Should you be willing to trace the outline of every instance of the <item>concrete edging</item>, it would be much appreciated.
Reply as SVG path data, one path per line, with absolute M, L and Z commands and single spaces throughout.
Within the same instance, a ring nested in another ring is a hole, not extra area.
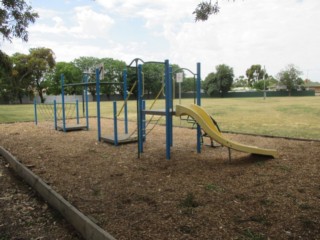
M 86 240 L 114 240 L 116 239 L 93 222 L 87 217 L 48 185 L 38 176 L 31 171 L 21 163 L 9 152 L 0 146 L 0 153 L 11 166 L 17 174 L 25 180 L 32 188 L 38 192 L 46 202 L 60 213 Z

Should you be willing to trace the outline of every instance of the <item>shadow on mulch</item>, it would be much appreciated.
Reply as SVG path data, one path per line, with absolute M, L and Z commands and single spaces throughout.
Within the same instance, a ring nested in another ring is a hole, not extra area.
M 268 156 L 264 156 L 252 154 L 247 156 L 237 158 L 236 160 L 232 159 L 231 158 L 231 162 L 229 161 L 226 163 L 236 166 L 243 166 L 257 164 L 262 164 L 271 161 L 276 160 L 273 158 Z

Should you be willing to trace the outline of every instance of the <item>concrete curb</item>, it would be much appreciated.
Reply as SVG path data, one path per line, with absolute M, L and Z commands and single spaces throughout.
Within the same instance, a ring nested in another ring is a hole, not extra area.
M 21 163 L 10 153 L 2 147 L 0 145 L 0 153 L 11 166 L 17 174 L 21 177 L 34 189 L 41 195 L 44 200 L 55 209 L 61 213 L 70 224 L 87 240 L 115 240 L 115 238 L 94 223 L 87 217 L 72 205 L 48 185 L 39 177 L 36 175 Z

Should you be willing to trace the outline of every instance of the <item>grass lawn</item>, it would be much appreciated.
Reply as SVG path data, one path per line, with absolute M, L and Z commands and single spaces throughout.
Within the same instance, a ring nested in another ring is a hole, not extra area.
M 264 100 L 261 98 L 248 98 L 202 99 L 202 106 L 216 119 L 222 131 L 231 131 L 244 133 L 261 134 L 265 134 L 277 136 L 320 139 L 320 97 L 275 97 Z M 5 123 L 27 121 L 33 121 L 34 117 L 33 104 L 29 105 L 0 105 L 0 123 Z M 112 102 L 101 102 L 101 117 L 112 117 Z M 136 122 L 136 101 L 129 101 L 129 119 Z M 89 116 L 96 116 L 96 103 L 92 102 L 89 105 Z M 152 109 L 164 109 L 164 100 L 158 100 Z M 187 124 L 178 118 L 174 118 L 174 125 L 185 125 Z M 186 104 L 193 103 L 193 99 L 183 99 L 181 103 Z M 147 108 L 152 104 L 153 100 L 148 100 L 146 104 Z M 119 101 L 118 108 L 119 110 L 123 102 Z M 82 116 L 82 108 L 80 104 L 80 111 Z M 175 100 L 174 105 L 179 103 Z M 165 122 L 163 117 L 162 122 Z
M 15 105 L 0 105 L 0 123 L 9 123 L 27 121 L 34 121 L 34 106 L 31 104 L 19 104 Z

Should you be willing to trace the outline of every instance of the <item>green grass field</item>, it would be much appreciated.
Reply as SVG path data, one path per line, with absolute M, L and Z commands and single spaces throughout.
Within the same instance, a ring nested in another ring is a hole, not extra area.
M 202 105 L 215 119 L 219 124 L 221 130 L 227 131 L 256 134 L 301 138 L 320 139 L 320 97 L 275 97 L 264 100 L 261 98 L 244 98 L 212 99 L 202 99 Z M 34 117 L 33 105 L 0 105 L 0 123 L 6 123 L 26 121 L 33 121 Z M 101 117 L 113 117 L 112 108 L 112 102 L 101 102 Z M 129 101 L 129 119 L 136 122 L 136 101 Z M 89 116 L 96 116 L 96 103 L 92 102 L 89 105 Z M 164 109 L 164 100 L 158 100 L 152 109 Z M 174 118 L 174 125 L 185 125 L 185 123 L 178 118 Z M 183 99 L 181 103 L 186 104 L 193 103 L 193 99 Z M 152 104 L 153 100 L 147 100 L 147 108 Z M 119 101 L 118 108 L 119 110 L 123 102 Z M 80 111 L 82 116 L 82 108 L 80 104 Z M 175 100 L 176 105 L 179 100 Z

